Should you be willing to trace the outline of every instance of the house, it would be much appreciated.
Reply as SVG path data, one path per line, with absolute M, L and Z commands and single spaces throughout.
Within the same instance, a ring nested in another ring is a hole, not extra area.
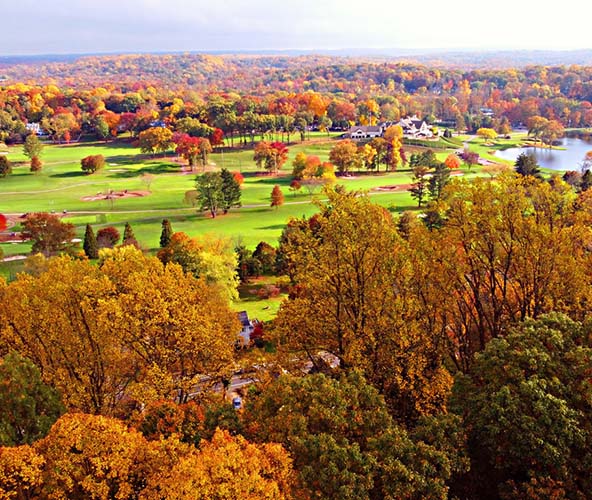
M 358 125 L 350 128 L 346 135 L 348 137 L 352 139 L 361 139 L 381 137 L 383 134 L 383 128 L 380 126 L 362 126 Z
M 420 120 L 415 114 L 411 117 L 404 118 L 399 121 L 398 125 L 402 127 L 403 131 L 403 136 L 411 138 L 432 138 L 433 134 L 429 126 L 425 120 Z
M 251 336 L 254 331 L 254 327 L 253 322 L 249 320 L 247 311 L 240 311 L 238 314 L 238 318 L 241 323 L 242 328 L 240 333 L 238 335 L 237 344 L 237 348 L 244 348 L 249 346 L 251 341 Z
M 35 122 L 30 122 L 32 123 L 27 123 L 26 122 L 25 127 L 27 131 L 33 133 L 38 136 L 42 136 L 46 134 L 44 132 L 41 128 L 39 123 Z

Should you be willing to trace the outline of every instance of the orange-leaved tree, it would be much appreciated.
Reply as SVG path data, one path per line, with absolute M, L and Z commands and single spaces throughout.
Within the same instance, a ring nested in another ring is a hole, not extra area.
M 271 193 L 271 207 L 279 208 L 284 202 L 284 196 L 279 185 L 275 185 Z

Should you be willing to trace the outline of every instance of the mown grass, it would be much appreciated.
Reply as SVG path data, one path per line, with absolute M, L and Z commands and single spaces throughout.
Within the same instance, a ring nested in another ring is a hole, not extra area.
M 326 162 L 337 135 L 327 136 L 323 133 L 311 133 L 311 141 L 289 145 L 289 158 L 281 175 L 271 176 L 259 171 L 253 160 L 253 151 L 249 148 L 219 151 L 210 156 L 210 170 L 222 167 L 243 173 L 245 180 L 242 189 L 242 207 L 213 218 L 184 203 L 185 192 L 194 189 L 197 172 L 185 172 L 181 163 L 171 155 L 156 158 L 140 154 L 140 150 L 125 142 L 100 142 L 69 145 L 48 145 L 41 156 L 44 163 L 42 173 L 32 174 L 20 147 L 9 147 L 8 156 L 15 165 L 12 174 L 0 180 L 0 213 L 11 214 L 43 211 L 61 213 L 64 220 L 75 225 L 78 237 L 82 238 L 86 224 L 91 224 L 95 230 L 113 224 L 122 234 L 126 221 L 131 224 L 136 238 L 147 251 L 154 252 L 158 249 L 162 218 L 169 218 L 174 231 L 182 231 L 191 236 L 207 235 L 228 238 L 235 244 L 242 244 L 253 250 L 261 240 L 275 245 L 288 220 L 293 217 L 309 217 L 319 209 L 315 203 L 324 198 L 320 188 L 312 194 L 303 189 L 299 192 L 289 191 L 291 164 L 297 152 L 315 155 Z M 378 186 L 401 186 L 412 182 L 410 170 L 404 168 L 394 172 L 353 172 L 347 177 L 338 177 L 337 182 L 349 189 L 369 192 L 374 201 L 394 213 L 417 209 L 416 204 L 404 186 L 394 191 L 374 191 Z M 235 310 L 247 310 L 251 318 L 267 321 L 275 316 L 285 294 L 262 300 L 256 293 L 259 288 L 273 282 L 276 278 L 265 277 L 240 287 L 240 299 L 232 305 Z M 83 197 L 91 196 L 110 191 L 151 191 L 147 196 L 114 200 L 82 201 Z M 101 153 L 106 159 L 106 168 L 92 175 L 85 175 L 80 168 L 80 158 Z M 0 262 L 0 276 L 10 280 L 23 270 L 23 260 Z M 29 242 L 0 244 L 5 256 L 28 254 L 32 250 Z M 285 194 L 285 204 L 277 209 L 270 208 L 270 193 L 277 183 Z M 141 179 L 144 173 L 153 174 L 153 181 L 148 185 Z M 443 161 L 451 150 L 440 150 L 435 153 Z M 478 175 L 478 168 L 470 172 L 463 167 L 463 174 L 472 177 Z M 18 225 L 11 230 L 18 231 Z
M 251 148 L 218 151 L 211 155 L 209 168 L 225 167 L 243 173 L 245 180 L 242 189 L 242 208 L 233 210 L 214 219 L 183 203 L 185 192 L 194 189 L 196 172 L 184 172 L 182 163 L 171 154 L 155 158 L 142 154 L 128 142 L 99 142 L 65 145 L 47 145 L 42 153 L 43 171 L 36 174 L 30 172 L 21 147 L 9 147 L 8 158 L 16 164 L 12 174 L 0 180 L 0 213 L 15 214 L 43 211 L 63 214 L 64 220 L 75 224 L 78 236 L 83 237 L 85 224 L 91 224 L 96 229 L 112 224 L 122 232 L 126 222 L 130 223 L 140 244 L 151 252 L 157 250 L 163 217 L 171 220 L 175 231 L 182 231 L 192 236 L 207 234 L 226 237 L 253 249 L 260 241 L 276 242 L 289 217 L 309 217 L 318 210 L 313 201 L 322 196 L 319 189 L 312 195 L 304 189 L 297 193 L 289 191 L 291 163 L 297 153 L 302 152 L 319 156 L 322 161 L 328 160 L 330 151 L 337 137 L 328 137 L 323 133 L 313 133 L 310 141 L 290 144 L 288 161 L 284 167 L 285 175 L 273 176 L 257 171 Z M 407 184 L 411 182 L 410 170 L 402 169 L 396 172 L 372 174 L 365 172 L 353 172 L 351 177 L 339 177 L 337 181 L 352 190 L 371 190 L 379 186 Z M 406 190 L 372 193 L 374 201 L 394 211 L 401 211 L 415 208 L 415 204 Z M 103 154 L 107 161 L 104 169 L 91 175 L 84 174 L 80 168 L 80 159 L 91 154 Z M 149 195 L 141 197 L 91 201 L 82 201 L 83 197 L 92 196 L 109 191 L 150 191 Z M 277 210 L 270 207 L 270 192 L 277 183 L 285 194 L 285 204 Z M 13 244 L 5 243 L 0 246 L 7 256 L 31 251 L 28 243 Z M 144 173 L 153 174 L 153 181 L 148 185 L 141 179 Z M 438 151 L 437 156 L 443 160 L 450 151 Z
M 241 284 L 239 287 L 239 300 L 234 302 L 233 307 L 236 311 L 247 310 L 250 319 L 256 319 L 260 321 L 269 321 L 275 317 L 282 302 L 287 296 L 284 290 L 278 296 L 267 298 L 262 298 L 259 294 L 260 290 L 269 285 L 276 285 L 278 281 L 276 277 L 264 276 L 260 277 L 251 279 L 248 283 Z

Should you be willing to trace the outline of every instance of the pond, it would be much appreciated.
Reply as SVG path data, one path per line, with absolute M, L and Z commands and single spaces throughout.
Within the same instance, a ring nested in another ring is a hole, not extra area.
M 521 153 L 530 153 L 534 154 L 539 165 L 545 168 L 564 171 L 567 170 L 580 170 L 580 164 L 587 152 L 592 150 L 592 137 L 583 138 L 565 137 L 558 142 L 560 142 L 560 147 L 567 148 L 564 150 L 554 150 L 543 148 L 535 148 L 531 147 L 521 148 L 511 148 L 501 151 L 496 152 L 495 156 L 509 161 L 514 162 Z

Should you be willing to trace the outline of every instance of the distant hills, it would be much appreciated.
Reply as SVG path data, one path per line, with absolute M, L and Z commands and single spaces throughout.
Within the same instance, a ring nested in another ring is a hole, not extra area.
M 555 66 L 560 65 L 592 65 L 592 49 L 568 50 L 555 51 L 551 50 L 495 50 L 477 51 L 473 50 L 403 49 L 352 48 L 348 49 L 329 49 L 307 50 L 293 49 L 245 50 L 227 51 L 229 50 L 191 51 L 172 53 L 161 53 L 149 52 L 145 54 L 155 55 L 207 54 L 221 56 L 277 56 L 281 57 L 314 56 L 312 55 L 361 60 L 408 61 L 434 66 L 474 68 L 502 68 L 535 65 Z M 96 57 L 133 54 L 124 52 L 117 54 L 56 54 L 0 56 L 0 67 L 8 67 L 18 65 L 36 65 L 52 63 L 73 63 L 85 57 Z

